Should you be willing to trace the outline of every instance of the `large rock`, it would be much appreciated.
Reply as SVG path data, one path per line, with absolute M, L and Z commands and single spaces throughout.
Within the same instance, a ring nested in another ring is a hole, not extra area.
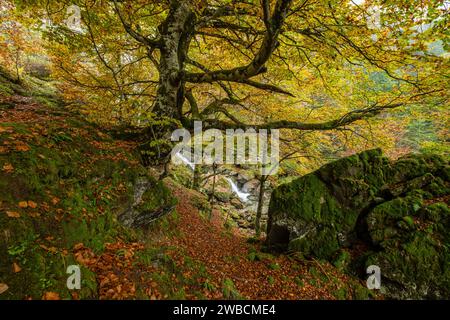
M 436 155 L 410 155 L 391 163 L 378 149 L 363 152 L 328 164 L 316 171 L 275 189 L 270 200 L 267 244 L 273 248 L 297 251 L 305 256 L 334 261 L 347 248 L 351 249 L 354 244 L 363 242 L 370 251 L 358 258 L 358 262 L 349 265 L 363 267 L 376 264 L 381 268 L 383 281 L 387 295 L 398 298 L 449 297 L 450 279 L 450 211 L 448 207 L 449 183 L 449 171 L 448 161 Z M 353 270 L 360 273 L 366 270 Z
M 367 217 L 367 223 L 371 244 L 380 248 L 366 257 L 365 266 L 374 265 L 379 266 L 382 272 L 384 287 L 388 296 L 399 299 L 414 298 L 431 298 L 435 299 L 450 298 L 450 209 L 446 203 L 434 203 L 430 205 L 426 205 L 421 195 L 414 192 L 405 197 L 393 199 L 374 208 Z
M 342 159 L 324 166 L 317 171 L 297 179 L 290 183 L 282 185 L 273 191 L 269 207 L 268 244 L 275 244 L 322 258 L 328 258 L 342 246 L 348 244 L 353 235 L 358 217 L 363 210 L 373 201 L 378 190 L 385 185 L 385 172 L 389 164 L 388 160 L 381 155 L 381 151 L 376 149 Z
M 169 189 L 164 185 L 162 181 L 157 181 L 149 175 L 143 175 L 136 178 L 133 185 L 133 193 L 128 201 L 126 201 L 125 207 L 119 215 L 118 219 L 124 226 L 137 228 L 146 226 L 157 219 L 171 212 L 174 208 L 177 202 L 177 201 L 172 195 Z

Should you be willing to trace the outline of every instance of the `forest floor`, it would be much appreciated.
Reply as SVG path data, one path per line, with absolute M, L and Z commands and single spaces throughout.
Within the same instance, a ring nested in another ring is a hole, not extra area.
M 31 240 L 22 241 L 34 249 L 33 254 L 43 251 L 49 260 L 49 255 L 73 256 L 75 260 L 93 273 L 95 292 L 94 297 L 101 299 L 320 299 L 344 299 L 361 297 L 361 293 L 366 295 L 361 280 L 346 275 L 331 264 L 314 260 L 305 260 L 293 255 L 274 255 L 260 251 L 262 240 L 250 239 L 237 228 L 226 223 L 223 211 L 216 208 L 212 211 L 211 220 L 198 207 L 198 199 L 205 199 L 204 195 L 183 186 L 168 177 L 164 181 L 178 201 L 176 211 L 144 232 L 144 236 L 131 239 L 121 235 L 110 236 L 96 251 L 96 246 L 87 244 L 94 235 L 87 234 L 85 240 L 61 242 L 56 234 L 37 235 Z M 110 161 L 124 161 L 126 157 L 117 152 L 118 148 L 128 153 L 133 149 L 133 142 L 99 139 L 106 134 L 88 135 L 86 129 L 70 127 L 68 120 L 70 113 L 56 112 L 30 98 L 12 96 L 2 100 L 3 106 L 0 119 L 0 133 L 5 135 L 0 150 L 7 162 L 1 164 L 4 177 L 18 173 L 22 169 L 8 162 L 13 158 L 20 162 L 23 157 L 11 158 L 10 154 L 23 154 L 44 146 L 53 152 L 60 152 L 57 148 L 67 145 L 71 151 L 70 139 L 84 135 L 85 142 L 100 150 L 102 158 L 111 153 Z M 64 229 L 61 225 L 65 220 L 64 210 L 73 208 L 56 208 L 66 202 L 62 195 L 50 197 L 50 204 L 38 198 L 32 200 L 33 194 L 19 195 L 10 198 L 28 197 L 28 201 L 22 201 L 15 204 L 5 201 L 0 208 L 6 219 L 5 227 L 14 228 L 14 222 L 25 218 L 32 231 L 36 223 L 48 223 L 48 230 Z M 27 261 L 12 249 L 18 247 L 9 245 L 7 264 L 11 263 L 12 273 L 0 270 L 0 283 L 5 289 L 15 281 L 10 279 L 26 268 Z M 81 293 L 74 291 L 67 297 L 48 284 L 44 287 L 43 299 L 82 298 Z M 93 215 L 102 213 L 105 209 L 98 205 L 81 209 L 81 218 L 94 223 Z M 66 136 L 67 140 L 46 146 L 42 141 L 50 137 L 49 128 L 57 128 L 59 137 Z M 79 165 L 84 169 L 95 161 L 96 151 L 85 155 L 90 164 Z M 115 193 L 92 192 L 97 197 L 112 197 Z M 55 192 L 64 191 L 56 185 Z M 47 273 L 39 277 L 54 277 Z M 121 183 L 113 189 L 120 191 Z M 107 200 L 98 198 L 96 203 Z M 35 298 L 30 294 L 23 298 Z M 128 163 L 138 165 L 136 160 Z M 92 195 L 83 195 L 85 200 Z M 26 224 L 22 220 L 21 229 Z M 66 192 L 69 197 L 74 193 Z
M 330 264 L 314 260 L 300 260 L 292 256 L 280 255 L 276 256 L 261 252 L 259 243 L 249 243 L 248 238 L 236 226 L 225 227 L 225 218 L 220 210 L 213 210 L 211 221 L 198 210 L 192 200 L 202 196 L 195 191 L 186 188 L 171 181 L 166 181 L 179 201 L 176 209 L 177 219 L 171 221 L 171 230 L 147 232 L 148 242 L 140 242 L 129 244 L 121 242 L 108 245 L 105 252 L 99 256 L 95 256 L 92 251 L 82 246 L 76 247 L 78 262 L 87 263 L 96 273 L 100 281 L 100 299 L 121 298 L 136 298 L 136 288 L 140 287 L 147 297 L 151 299 L 179 298 L 186 299 L 321 299 L 342 299 L 354 297 L 358 294 L 355 290 L 361 290 L 357 280 L 346 275 Z M 173 263 L 172 269 L 164 268 L 157 264 L 136 264 L 137 252 L 144 249 L 149 241 L 152 247 L 160 248 L 160 254 Z M 116 253 L 121 249 L 132 253 L 124 256 Z M 132 276 L 137 274 L 152 274 L 149 278 Z
M 179 202 L 177 209 L 180 219 L 177 227 L 182 236 L 174 237 L 168 240 L 169 245 L 178 248 L 173 253 L 174 259 L 182 263 L 183 254 L 176 254 L 180 251 L 204 265 L 210 278 L 209 280 L 212 287 L 219 288 L 233 283 L 235 287 L 237 297 L 249 299 L 335 299 L 337 294 L 351 282 L 349 277 L 339 272 L 332 266 L 326 263 L 315 261 L 298 260 L 294 257 L 283 255 L 274 256 L 260 252 L 260 243 L 249 243 L 247 236 L 241 233 L 242 231 L 234 226 L 226 227 L 225 218 L 220 210 L 214 210 L 210 222 L 207 217 L 203 217 L 192 203 L 192 195 L 195 191 L 183 189 L 183 187 L 171 185 Z M 224 294 L 223 290 L 221 291 L 205 292 L 206 298 L 223 298 Z

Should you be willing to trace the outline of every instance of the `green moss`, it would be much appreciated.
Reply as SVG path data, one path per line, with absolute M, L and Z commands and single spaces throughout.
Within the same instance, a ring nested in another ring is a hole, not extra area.
M 349 294 L 347 288 L 343 287 L 338 289 L 333 292 L 334 297 L 338 300 L 347 300 Z
M 67 266 L 73 264 L 77 264 L 72 255 L 65 255 L 58 251 L 48 251 L 37 243 L 40 235 L 35 233 L 27 224 L 21 222 L 23 234 L 19 235 L 14 235 L 14 239 L 4 240 L 0 245 L 0 278 L 7 283 L 10 289 L 2 295 L 2 299 L 22 299 L 25 297 L 31 297 L 37 299 L 41 298 L 45 291 L 53 291 L 58 292 L 63 299 L 71 298 L 70 292 L 66 286 L 66 281 L 67 277 L 66 270 Z M 78 295 L 83 298 L 94 298 L 97 294 L 95 277 L 90 271 L 82 267 L 82 289 Z M 17 274 L 12 271 L 12 263 L 18 264 L 21 269 Z M 9 230 L 13 230 L 13 226 L 9 225 Z
M 62 226 L 65 242 L 69 247 L 73 247 L 76 243 L 82 243 L 86 246 L 94 250 L 95 253 L 100 254 L 104 249 L 104 244 L 113 241 L 121 232 L 121 228 L 116 223 L 115 219 L 111 213 L 109 213 L 98 216 L 91 220 L 81 219 L 73 219 L 63 222 Z
M 329 258 L 339 247 L 338 232 L 348 232 L 354 228 L 357 218 L 357 212 L 350 210 L 341 206 L 337 200 L 330 192 L 328 188 L 316 174 L 309 174 L 289 184 L 283 185 L 276 189 L 272 195 L 269 209 L 272 217 L 280 217 L 287 216 L 291 219 L 299 220 L 305 225 L 313 223 L 318 226 L 312 231 L 308 231 L 306 235 L 300 234 L 300 236 L 291 240 L 289 244 L 289 250 L 299 251 L 307 256 L 312 254 L 321 258 Z
M 6 96 L 10 96 L 17 93 L 25 91 L 23 89 L 17 81 L 9 74 L 0 67 L 0 94 Z
M 274 256 L 268 253 L 263 252 L 259 251 L 252 246 L 249 250 L 248 257 L 247 255 L 248 260 L 253 261 L 260 261 L 267 260 L 269 261 L 273 259 L 274 257 Z
M 333 261 L 333 265 L 340 270 L 346 270 L 349 265 L 351 261 L 351 256 L 348 251 L 342 250 L 338 255 L 336 259 Z
M 296 278 L 294 280 L 298 287 L 299 286 L 300 288 L 304 287 L 304 283 L 303 280 L 298 277 L 294 277 Z
M 436 177 L 429 185 L 424 188 L 424 190 L 430 193 L 433 197 L 437 197 L 449 194 L 450 192 L 450 188 L 448 184 L 440 177 Z
M 412 217 L 410 216 L 404 216 L 403 218 L 403 222 L 404 220 L 407 224 L 407 225 L 412 227 L 413 225 L 414 227 L 414 221 Z
M 231 279 L 227 278 L 223 281 L 222 288 L 223 297 L 226 299 L 231 299 L 235 300 L 238 299 L 242 299 L 242 297 L 239 292 L 236 288 L 233 281 Z
M 0 82 L 0 94 L 6 96 L 10 96 L 14 94 L 14 90 L 9 86 L 7 84 L 3 83 Z
M 390 295 L 398 298 L 407 297 L 436 297 L 448 295 L 449 291 L 445 284 L 449 283 L 449 274 L 446 270 L 447 258 L 437 242 L 426 233 L 416 232 L 409 241 L 405 241 L 403 244 L 386 248 L 383 252 L 376 253 L 370 256 L 367 261 L 367 265 L 375 264 L 380 267 L 384 278 L 391 282 L 402 283 L 402 290 L 395 292 L 389 292 Z
M 149 178 L 151 187 L 146 190 L 142 196 L 142 200 L 140 204 L 135 208 L 139 211 L 153 211 L 163 206 L 172 206 L 176 204 L 176 199 L 172 195 L 171 191 L 166 187 L 162 181 L 157 181 L 150 177 Z
M 310 256 L 314 256 L 323 259 L 328 259 L 340 248 L 337 236 L 336 229 L 329 227 L 324 227 L 320 230 L 315 230 L 308 234 L 304 237 L 300 237 L 293 239 L 289 242 L 289 251 L 297 251 L 301 253 L 306 257 Z
M 278 270 L 280 269 L 280 265 L 278 263 L 274 262 L 275 263 L 270 263 L 268 264 L 268 268 L 272 270 Z
M 175 165 L 177 166 L 172 166 L 169 175 L 173 180 L 188 188 L 191 188 L 193 183 L 193 172 L 188 168 L 184 165 Z
M 421 210 L 421 213 L 425 219 L 426 219 L 433 222 L 438 222 L 442 220 L 447 219 L 450 217 L 450 210 L 447 204 L 438 202 L 430 205 L 426 207 Z
M 363 286 L 358 283 L 353 285 L 353 294 L 352 298 L 356 300 L 368 300 L 372 298 L 374 298 L 375 295 L 374 292 Z
M 399 298 L 448 296 L 449 273 L 450 213 L 447 205 L 443 203 L 434 203 L 438 197 L 445 197 L 450 193 L 448 177 L 448 160 L 438 155 L 426 154 L 415 154 L 403 157 L 393 163 L 381 155 L 381 151 L 376 149 L 367 151 L 329 163 L 316 171 L 277 188 L 273 192 L 269 208 L 269 223 L 268 244 L 273 247 L 277 245 L 286 247 L 286 242 L 289 250 L 296 251 L 304 257 L 315 257 L 333 261 L 336 267 L 349 270 L 358 275 L 368 265 L 377 265 L 381 267 L 389 296 Z M 353 259 L 342 250 L 355 241 L 363 241 L 371 250 Z M 367 293 L 362 290 L 360 295 L 367 298 Z
M 342 213 L 342 211 L 337 202 L 330 194 L 325 184 L 314 174 L 309 174 L 288 184 L 283 185 L 274 190 L 270 207 L 271 212 L 275 214 L 278 212 L 283 213 L 288 213 L 293 218 L 300 218 L 306 221 L 314 221 L 328 223 L 336 221 Z
M 216 191 L 214 195 L 218 201 L 223 202 L 229 202 L 231 198 L 232 194 L 227 192 L 222 192 Z
M 427 173 L 433 173 L 441 169 L 441 167 L 446 165 L 446 161 L 440 155 L 432 154 L 411 154 L 398 159 L 395 163 L 392 169 L 391 174 L 393 179 L 398 181 L 412 179 L 423 175 Z
M 421 197 L 415 196 L 408 196 L 404 198 L 397 198 L 393 200 L 385 202 L 375 207 L 369 214 L 366 219 L 369 233 L 372 241 L 375 245 L 396 237 L 398 234 L 397 230 L 389 226 L 394 225 L 401 220 L 413 227 L 414 222 L 410 216 L 414 216 L 421 207 L 422 205 L 422 201 Z

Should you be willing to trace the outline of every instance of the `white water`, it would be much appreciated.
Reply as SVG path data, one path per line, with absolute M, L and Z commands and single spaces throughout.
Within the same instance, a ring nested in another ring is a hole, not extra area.
M 242 200 L 240 201 L 247 202 L 248 200 L 248 198 L 250 195 L 251 194 L 240 191 L 236 184 L 233 181 L 233 180 L 227 177 L 228 182 L 229 182 L 233 192 Z
M 232 179 L 231 179 L 227 177 L 226 178 L 230 184 L 232 190 L 243 202 L 247 202 L 250 195 L 250 193 L 246 193 L 241 191 L 237 186 Z M 195 164 L 191 162 L 179 152 L 178 151 L 175 155 L 185 164 L 191 168 L 193 170 L 195 170 Z
M 191 162 L 185 157 L 182 154 L 178 152 L 177 151 L 176 156 L 180 159 L 193 170 L 195 170 L 195 164 Z

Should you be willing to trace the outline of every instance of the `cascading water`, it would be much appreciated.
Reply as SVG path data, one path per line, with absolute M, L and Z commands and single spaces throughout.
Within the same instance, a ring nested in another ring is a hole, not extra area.
M 242 202 L 247 202 L 250 195 L 250 193 L 242 192 L 234 182 L 233 180 L 227 177 L 226 178 L 230 185 L 232 190 L 239 198 Z M 195 164 L 190 161 L 184 156 L 180 153 L 179 152 L 175 154 L 182 162 L 188 166 L 193 170 L 195 170 Z
M 227 177 L 228 182 L 229 182 L 233 192 L 242 200 L 240 201 L 247 202 L 248 200 L 248 198 L 250 195 L 251 194 L 240 191 L 236 184 L 235 184 L 233 180 Z
M 193 170 L 195 170 L 195 164 L 191 162 L 185 157 L 180 153 L 178 152 L 177 151 L 176 156 L 180 159 Z

